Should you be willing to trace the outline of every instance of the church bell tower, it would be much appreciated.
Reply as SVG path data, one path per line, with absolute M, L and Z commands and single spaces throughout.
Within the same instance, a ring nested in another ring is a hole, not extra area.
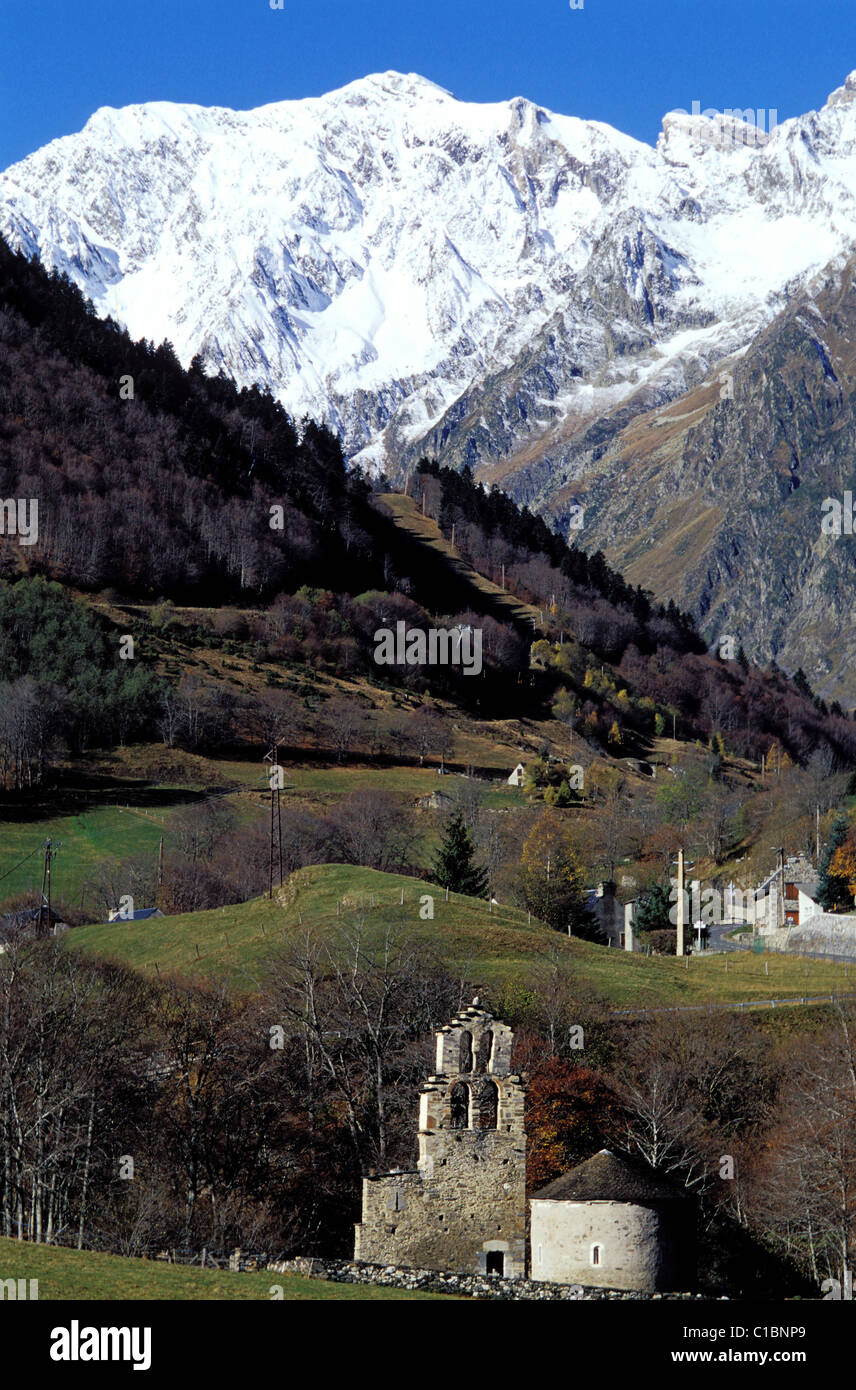
M 526 1226 L 524 1088 L 521 1077 L 511 1072 L 512 1031 L 475 1002 L 436 1033 L 435 1069 L 419 1090 L 418 1158 L 415 1170 L 363 1179 L 363 1217 L 357 1229 L 356 1260 L 459 1272 L 495 1274 L 513 1278 L 525 1275 Z

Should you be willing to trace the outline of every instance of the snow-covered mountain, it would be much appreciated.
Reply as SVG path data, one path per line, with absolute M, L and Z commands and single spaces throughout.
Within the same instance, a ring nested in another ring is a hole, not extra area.
M 157 103 L 96 113 L 79 134 L 55 141 L 0 175 L 0 232 L 15 246 L 68 273 L 97 307 L 140 337 L 171 340 L 184 364 L 200 353 L 208 370 L 267 385 L 293 414 L 325 419 L 340 431 L 349 455 L 396 474 L 427 452 L 452 466 L 466 463 L 563 525 L 584 504 L 583 546 L 605 553 L 635 581 L 694 610 L 709 638 L 737 633 L 752 656 L 806 669 L 817 689 L 856 698 L 856 574 L 850 541 L 821 535 L 820 504 L 856 484 L 856 72 L 818 110 L 768 129 L 728 116 L 668 114 L 654 149 L 600 124 L 553 114 L 521 98 L 494 105 L 467 105 L 421 77 L 389 73 L 365 78 L 327 96 L 242 112 Z
M 241 383 L 266 383 L 293 414 L 323 416 L 341 431 L 350 454 L 393 466 L 402 451 L 475 428 L 487 455 L 499 460 L 557 423 L 598 417 L 641 388 L 651 404 L 683 391 L 723 357 L 745 346 L 812 274 L 854 243 L 856 230 L 856 74 L 817 112 L 783 123 L 766 136 L 726 119 L 670 114 L 655 149 L 598 123 L 553 114 L 521 98 L 494 105 L 465 104 L 421 77 L 386 73 L 361 80 L 321 98 L 279 103 L 246 112 L 159 103 L 97 111 L 79 134 L 57 140 L 0 175 L 0 230 L 12 244 L 67 272 L 102 312 L 118 318 L 134 336 L 171 340 L 184 364 L 200 352 L 209 371 L 222 367 Z M 530 358 L 534 342 L 544 358 L 534 409 L 491 430 L 471 410 L 480 386 Z

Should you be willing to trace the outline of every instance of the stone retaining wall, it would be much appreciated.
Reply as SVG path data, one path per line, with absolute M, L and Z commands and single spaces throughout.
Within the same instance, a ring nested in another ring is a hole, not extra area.
M 522 1301 L 567 1300 L 673 1300 L 686 1301 L 701 1300 L 703 1295 L 688 1293 L 644 1293 L 571 1285 L 547 1284 L 523 1279 L 507 1280 L 493 1277 L 404 1268 L 315 1258 L 296 1258 L 268 1265 L 269 1271 L 327 1280 L 342 1283 L 362 1283 L 439 1293 L 455 1294 L 478 1299 Z
M 834 914 L 818 913 L 800 925 L 769 930 L 759 933 L 761 940 L 768 949 L 796 953 L 802 951 L 815 955 L 835 955 L 856 959 L 856 914 Z

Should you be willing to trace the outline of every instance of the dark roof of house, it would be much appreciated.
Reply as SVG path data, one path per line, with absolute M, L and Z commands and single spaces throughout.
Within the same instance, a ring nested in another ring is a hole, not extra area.
M 163 913 L 158 907 L 144 909 L 139 909 L 122 917 L 115 917 L 108 920 L 108 924 L 112 925 L 118 922 L 146 920 L 153 917 L 163 917 Z
M 603 1149 L 594 1156 L 555 1180 L 533 1195 L 536 1200 L 583 1202 L 592 1201 L 617 1201 L 640 1203 L 687 1197 L 687 1193 L 642 1162 Z
M 2 920 L 10 922 L 17 922 L 38 921 L 41 913 L 43 919 L 55 922 L 62 920 L 55 910 L 44 905 L 41 909 L 37 906 L 32 908 L 20 909 L 14 912 L 4 914 Z
M 0 915 L 0 938 L 5 939 L 25 930 L 30 926 L 38 924 L 41 910 L 37 907 L 30 909 L 23 909 L 10 913 Z M 43 910 L 42 921 L 52 926 L 64 925 L 58 913 L 51 908 L 49 913 L 46 905 Z

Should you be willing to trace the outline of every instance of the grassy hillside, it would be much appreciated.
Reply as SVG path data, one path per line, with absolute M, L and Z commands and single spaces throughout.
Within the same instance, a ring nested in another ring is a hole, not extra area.
M 538 923 L 528 925 L 525 911 L 496 906 L 491 913 L 486 902 L 451 894 L 448 904 L 443 891 L 423 881 L 352 866 L 324 865 L 304 869 L 292 876 L 278 900 L 258 899 L 234 906 L 147 922 L 99 925 L 77 929 L 67 940 L 76 949 L 113 958 L 148 973 L 177 973 L 198 979 L 229 978 L 237 990 L 252 989 L 269 967 L 270 958 L 300 927 L 315 924 L 334 930 L 364 923 L 368 940 L 380 938 L 389 926 L 403 927 L 435 951 L 446 964 L 497 985 L 516 979 L 522 967 L 559 941 L 553 932 Z M 420 919 L 420 901 L 426 894 L 434 898 L 434 921 Z
M 101 806 L 80 815 L 55 817 L 36 823 L 3 823 L 0 850 L 0 872 L 6 875 L 3 884 L 5 895 L 36 893 L 41 885 L 43 861 L 39 853 L 33 854 L 47 837 L 62 845 L 52 866 L 53 894 L 55 899 L 76 903 L 84 880 L 103 862 L 119 860 L 127 856 L 146 853 L 156 856 L 160 837 L 164 833 L 167 817 L 163 810 L 148 812 L 132 807 Z
M 693 957 L 686 963 L 665 957 L 643 957 L 562 937 L 515 908 L 496 907 L 491 914 L 485 902 L 453 895 L 447 904 L 443 892 L 422 881 L 348 866 L 319 866 L 298 871 L 286 886 L 278 902 L 261 899 L 231 907 L 138 923 L 117 923 L 80 928 L 67 938 L 69 946 L 97 956 L 109 957 L 148 974 L 175 974 L 200 980 L 227 979 L 238 992 L 251 991 L 264 978 L 278 949 L 302 927 L 315 924 L 331 932 L 362 923 L 367 941 L 378 940 L 389 926 L 398 926 L 425 943 L 447 967 L 483 987 L 499 991 L 508 986 L 529 986 L 533 965 L 557 949 L 572 961 L 581 986 L 596 991 L 620 1009 L 762 1000 L 856 990 L 856 968 L 789 956 L 740 954 Z M 420 900 L 427 894 L 434 898 L 434 920 L 422 921 L 419 916 Z
M 168 855 L 175 841 L 175 817 L 212 796 L 238 827 L 267 823 L 269 808 L 261 759 L 207 759 L 147 745 L 93 758 L 90 766 L 65 768 L 57 786 L 41 797 L 6 801 L 0 807 L 0 892 L 4 898 L 28 894 L 35 904 L 41 889 L 44 841 L 49 837 L 58 851 L 52 865 L 53 900 L 73 909 L 85 907 L 95 921 L 105 915 L 89 890 L 84 905 L 83 892 L 103 870 L 132 858 L 155 863 L 162 835 Z M 319 765 L 287 767 L 282 799 L 284 809 L 324 814 L 352 792 L 367 790 L 385 791 L 399 797 L 404 806 L 415 810 L 421 799 L 440 789 L 448 794 L 457 783 L 453 775 L 439 782 L 434 766 Z M 485 810 L 513 809 L 526 804 L 524 792 L 505 784 L 505 775 L 519 757 L 519 750 L 492 749 L 496 779 L 479 783 Z M 418 823 L 420 862 L 429 862 L 439 833 L 435 817 L 425 816 Z M 476 754 L 487 755 L 488 740 L 470 735 Z
M 447 1296 L 364 1285 L 346 1285 L 264 1271 L 257 1273 L 237 1273 L 199 1269 L 172 1264 L 24 1243 L 0 1237 L 0 1279 L 38 1279 L 40 1301 L 91 1300 L 155 1300 L 174 1301 L 197 1300 L 271 1300 L 271 1286 L 281 1286 L 284 1301 L 329 1300 L 438 1300 Z
M 800 999 L 806 996 L 856 991 L 856 966 L 769 953 L 756 955 L 751 952 L 701 955 L 679 960 L 667 957 L 646 957 L 575 942 L 575 957 L 579 962 L 580 974 L 587 984 L 612 1001 L 617 1008 L 635 1009 L 739 1003 L 775 999 Z

